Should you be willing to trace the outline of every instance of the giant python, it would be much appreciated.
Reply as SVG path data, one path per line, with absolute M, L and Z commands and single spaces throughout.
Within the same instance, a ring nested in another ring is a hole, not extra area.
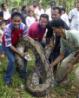
M 51 81 L 55 80 L 54 79 L 52 73 L 52 71 L 49 66 L 49 63 L 46 57 L 45 52 L 43 48 L 39 42 L 35 41 L 31 38 L 27 36 L 27 37 L 24 38 L 19 41 L 17 45 L 17 48 L 19 52 L 26 52 L 24 48 L 26 48 L 26 50 L 29 49 L 31 49 L 36 59 L 37 58 L 39 61 L 39 63 L 35 65 L 35 69 L 31 72 L 27 78 L 25 87 L 26 87 L 27 90 L 31 93 L 36 96 L 43 96 L 47 94 L 49 87 L 50 89 Z M 36 73 L 36 76 L 37 74 L 39 81 L 41 77 L 42 83 L 39 83 L 39 82 L 35 84 L 33 81 L 34 81 L 33 78 Z M 20 58 L 17 56 L 16 55 L 17 62 L 20 66 L 21 62 L 22 64 L 21 59 L 22 58 Z M 38 75 L 39 72 L 37 71 L 41 70 L 40 75 Z

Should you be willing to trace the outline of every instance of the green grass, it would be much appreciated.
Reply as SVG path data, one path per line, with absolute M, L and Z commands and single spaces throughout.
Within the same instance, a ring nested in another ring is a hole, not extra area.
M 4 76 L 7 65 L 7 60 L 5 59 L 0 59 L 2 63 L 0 66 L 0 98 L 36 98 L 34 97 L 24 89 L 20 86 L 24 83 L 23 82 L 19 76 L 20 75 L 16 72 L 14 73 L 13 80 L 13 85 L 10 87 L 8 87 L 4 85 L 3 76 Z M 74 75 L 72 71 L 71 75 L 69 75 L 69 79 L 72 81 L 67 85 L 66 86 L 60 85 L 56 86 L 53 88 L 51 90 L 50 96 L 54 95 L 57 97 L 49 97 L 52 98 L 76 98 L 76 95 L 79 90 L 79 89 L 77 89 L 73 86 L 75 85 L 72 85 L 74 79 Z M 33 69 L 34 65 L 34 56 L 32 61 L 28 63 L 28 70 L 31 71 Z M 47 98 L 49 98 L 48 96 Z
M 13 83 L 11 87 L 9 87 L 5 86 L 3 79 L 7 65 L 7 60 L 5 59 L 0 59 L 2 63 L 1 62 L 0 69 L 0 98 L 36 98 L 34 97 L 30 94 L 24 89 L 20 86 L 23 85 L 23 82 L 19 76 L 19 75 L 16 71 L 14 74 L 13 79 Z M 29 69 L 32 70 L 34 63 L 34 59 L 31 63 L 30 61 L 28 65 L 31 65 L 29 66 L 28 67 L 28 71 Z

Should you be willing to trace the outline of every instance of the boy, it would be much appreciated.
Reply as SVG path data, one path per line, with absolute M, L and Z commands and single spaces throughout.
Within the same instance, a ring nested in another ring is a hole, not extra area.
M 19 39 L 26 36 L 26 33 L 27 31 L 25 26 L 22 22 L 22 15 L 18 12 L 14 12 L 11 16 L 11 23 L 7 25 L 4 31 L 4 34 L 2 39 L 3 47 L 5 53 L 8 59 L 8 64 L 5 76 L 4 75 L 4 80 L 6 85 L 10 85 L 12 83 L 12 79 L 11 79 L 14 72 L 15 58 L 15 53 L 19 55 L 22 59 L 24 58 L 24 54 L 18 52 L 18 50 L 16 48 L 16 44 L 18 43 Z M 26 76 L 26 66 L 23 66 L 21 70 L 20 70 L 22 78 L 25 78 Z

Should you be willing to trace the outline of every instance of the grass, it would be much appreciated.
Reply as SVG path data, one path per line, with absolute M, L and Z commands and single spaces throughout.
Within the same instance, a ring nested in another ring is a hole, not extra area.
M 5 57 L 5 59 L 0 59 L 2 63 L 0 66 L 0 98 L 36 98 L 34 97 L 30 94 L 24 89 L 23 89 L 22 85 L 23 87 L 22 83 L 23 85 L 23 81 L 19 78 L 19 74 L 16 72 L 14 73 L 13 80 L 13 85 L 10 87 L 8 87 L 4 85 L 3 76 L 4 76 L 7 65 L 7 61 Z M 51 92 L 49 96 L 52 96 L 50 97 L 44 97 L 47 98 L 76 98 L 76 96 L 79 91 L 79 89 L 78 89 L 72 84 L 74 80 L 74 76 L 73 71 L 70 76 L 69 77 L 69 78 L 71 81 L 68 85 L 64 86 L 66 85 L 62 86 L 64 85 L 59 85 L 51 89 Z M 34 65 L 34 58 L 32 61 L 28 63 L 28 70 L 32 71 L 31 70 L 33 69 Z
M 4 85 L 4 83 L 3 79 L 7 65 L 7 60 L 5 59 L 0 59 L 1 63 L 0 68 L 0 98 L 36 98 L 31 95 L 26 91 L 25 92 L 25 88 L 24 90 L 22 86 L 23 86 L 23 80 L 22 82 L 21 78 L 19 78 L 19 75 L 16 71 L 14 74 L 13 78 L 13 82 L 12 87 L 8 87 Z M 29 61 L 30 69 L 31 70 L 32 70 L 34 62 L 34 61 L 30 62 Z M 29 70 L 29 67 L 28 68 Z

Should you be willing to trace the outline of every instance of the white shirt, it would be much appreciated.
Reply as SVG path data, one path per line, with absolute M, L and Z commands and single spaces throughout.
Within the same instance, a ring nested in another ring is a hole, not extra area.
M 49 16 L 49 20 L 52 20 L 51 15 L 51 8 L 46 9 L 46 12 L 45 13 Z
M 70 28 L 75 30 L 79 30 L 79 10 L 78 12 L 77 8 L 72 9 L 69 13 L 69 19 L 71 20 L 70 27 Z
M 34 12 L 38 20 L 39 20 L 41 14 L 44 14 L 44 9 L 42 9 L 36 8 Z
M 79 31 L 75 30 L 66 30 L 65 32 L 66 38 L 67 39 L 65 39 L 61 37 L 61 41 L 59 42 L 61 42 L 61 46 L 60 51 L 63 52 L 66 50 L 67 51 L 73 52 L 79 50 Z
M 10 19 L 11 17 L 11 15 L 8 10 L 7 11 L 3 11 L 3 19 L 6 20 Z
M 61 15 L 61 19 L 69 26 L 69 19 L 67 14 L 65 13 Z
M 32 16 L 27 16 L 26 19 L 26 24 L 28 28 L 35 22 L 35 18 L 33 16 L 31 17 Z

